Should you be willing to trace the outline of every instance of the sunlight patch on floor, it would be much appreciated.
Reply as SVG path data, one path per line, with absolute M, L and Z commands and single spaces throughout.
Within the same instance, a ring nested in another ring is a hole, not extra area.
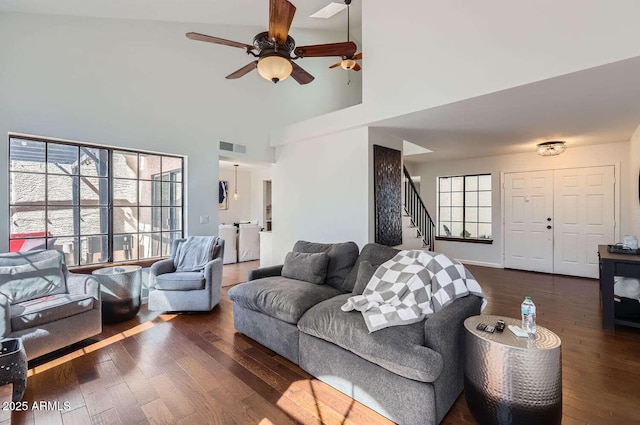
M 29 369 L 27 375 L 28 377 L 56 367 L 86 354 L 99 350 L 117 342 L 133 336 L 153 328 L 156 324 L 152 321 L 148 321 L 138 325 L 107 338 L 99 341 L 70 353 L 33 368 Z M 157 316 L 157 319 L 167 322 L 173 319 L 178 315 L 175 314 L 165 314 Z

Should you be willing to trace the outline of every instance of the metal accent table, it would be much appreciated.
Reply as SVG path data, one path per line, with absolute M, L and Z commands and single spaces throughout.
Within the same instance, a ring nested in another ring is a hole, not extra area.
M 560 424 L 562 419 L 562 393 L 561 340 L 555 333 L 538 325 L 535 338 L 518 338 L 508 329 L 509 325 L 521 326 L 521 320 L 488 315 L 468 317 L 464 322 L 465 332 L 464 394 L 471 412 L 480 424 L 515 424 L 519 425 L 536 424 L 547 425 Z M 494 325 L 501 318 L 507 325 L 502 333 L 489 333 L 477 330 L 476 326 L 480 323 Z
M 28 367 L 27 356 L 22 342 L 20 338 L 8 338 L 0 340 L 0 387 L 10 383 L 13 384 L 12 391 L 12 402 L 19 402 L 23 397 L 26 389 L 27 379 L 27 371 Z
M 128 320 L 136 316 L 139 311 L 141 303 L 141 272 L 142 266 L 123 266 L 109 267 L 95 270 L 91 273 L 100 283 L 101 287 L 102 311 L 103 323 L 115 323 Z

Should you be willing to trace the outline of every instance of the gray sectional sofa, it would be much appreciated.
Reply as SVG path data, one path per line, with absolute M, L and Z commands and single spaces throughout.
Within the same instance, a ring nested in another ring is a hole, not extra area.
M 459 299 L 424 321 L 410 325 L 392 327 L 369 333 L 361 314 L 357 312 L 343 312 L 340 308 L 353 293 L 361 293 L 376 267 L 395 256 L 398 250 L 377 244 L 366 244 L 360 253 L 355 243 L 322 244 L 298 241 L 282 266 L 260 268 L 249 273 L 248 282 L 230 288 L 228 295 L 234 303 L 234 323 L 237 330 L 295 363 L 314 376 L 392 420 L 402 424 L 438 424 L 463 390 L 463 323 L 466 318 L 480 313 L 481 298 L 471 295 Z M 322 267 L 326 267 L 326 273 L 322 277 Z

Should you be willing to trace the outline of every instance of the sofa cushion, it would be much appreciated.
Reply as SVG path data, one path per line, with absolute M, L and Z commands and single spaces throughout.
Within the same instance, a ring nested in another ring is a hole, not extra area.
M 356 282 L 352 294 L 355 295 L 362 295 L 367 285 L 376 272 L 377 268 L 367 261 L 361 261 L 358 266 L 358 270 Z
M 440 354 L 424 346 L 424 321 L 408 325 L 385 328 L 373 333 L 369 333 L 361 313 L 356 311 L 348 312 L 343 312 L 340 308 L 352 294 L 344 294 L 322 302 L 308 310 L 302 317 L 298 323 L 299 331 L 335 344 L 347 350 L 400 376 L 423 382 L 434 382 L 442 372 L 443 366 L 443 360 Z
M 387 246 L 375 243 L 370 243 L 365 245 L 357 259 L 355 264 L 345 279 L 343 286 L 349 290 L 347 291 L 352 291 L 356 283 L 359 265 L 363 261 L 367 261 L 372 264 L 375 268 L 394 257 L 400 250 Z
M 295 325 L 300 318 L 308 309 L 322 301 L 343 293 L 329 285 L 317 285 L 307 282 L 277 276 L 269 277 L 237 285 L 231 288 L 228 293 L 229 298 L 242 307 L 251 310 L 261 312 L 269 316 Z
M 10 310 L 12 331 L 19 331 L 35 327 L 82 313 L 93 309 L 94 303 L 94 297 L 84 294 L 75 295 L 65 294 L 59 294 L 31 300 L 11 305 Z
M 200 290 L 205 288 L 205 281 L 204 272 L 175 272 L 173 273 L 168 273 L 156 276 L 156 281 L 155 288 L 162 290 L 180 291 L 195 290 Z
M 325 280 L 329 258 L 325 252 L 315 253 L 290 252 L 286 255 L 281 274 L 284 277 L 304 281 L 316 284 L 323 284 Z
M 344 284 L 345 278 L 349 273 L 353 267 L 355 262 L 358 257 L 359 249 L 357 245 L 353 242 L 349 242 L 329 244 L 317 243 L 302 241 L 297 241 L 293 248 L 293 252 L 313 253 L 326 252 L 329 257 L 329 261 L 327 269 L 325 283 L 339 289 L 343 292 L 349 292 L 353 289 L 353 285 L 347 287 Z
M 67 293 L 65 275 L 63 271 L 64 257 L 60 251 L 49 250 L 32 257 L 26 255 L 21 259 L 19 255 L 15 255 L 11 265 L 7 260 L 0 268 L 0 292 L 8 298 L 10 305 L 46 296 Z

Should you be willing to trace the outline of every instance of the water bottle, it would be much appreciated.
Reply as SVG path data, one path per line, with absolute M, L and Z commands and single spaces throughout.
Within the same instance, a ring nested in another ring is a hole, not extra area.
M 537 329 L 536 324 L 536 307 L 532 300 L 530 296 L 526 296 L 521 306 L 522 320 L 522 329 L 530 335 L 535 334 Z

